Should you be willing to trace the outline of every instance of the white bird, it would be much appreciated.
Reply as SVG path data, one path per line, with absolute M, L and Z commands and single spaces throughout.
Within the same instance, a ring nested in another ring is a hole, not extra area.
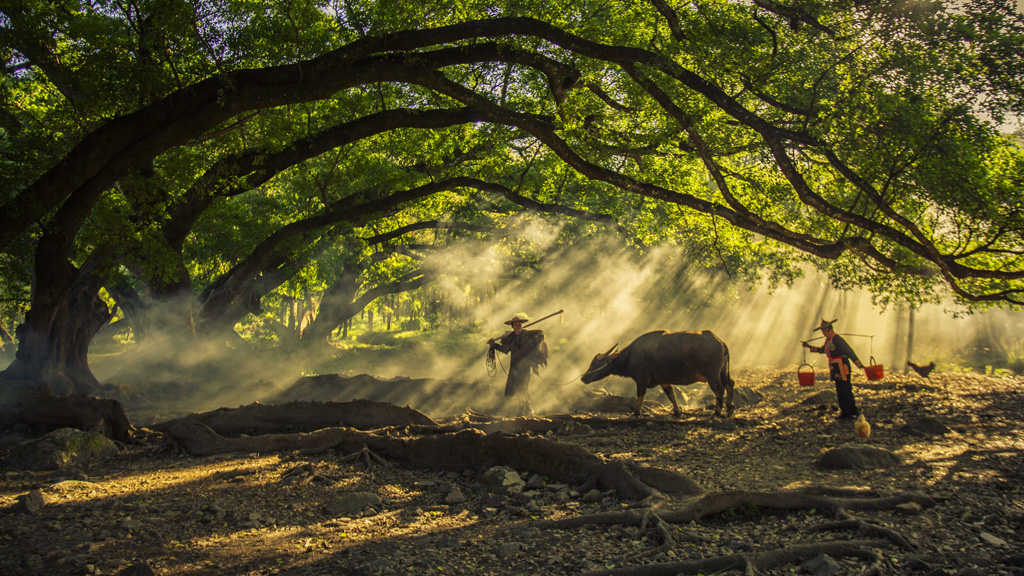
M 855 433 L 858 438 L 865 439 L 870 436 L 871 427 L 863 413 L 861 413 L 857 418 L 854 424 L 854 429 Z

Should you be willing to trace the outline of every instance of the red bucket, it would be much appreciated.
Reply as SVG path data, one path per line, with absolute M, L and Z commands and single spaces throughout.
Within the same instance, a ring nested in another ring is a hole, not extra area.
M 865 372 L 868 379 L 872 381 L 879 380 L 883 377 L 883 365 L 879 364 L 874 364 L 875 360 L 873 356 L 870 359 L 871 364 L 866 366 L 865 367 Z
M 810 364 L 805 363 L 799 366 L 797 373 L 799 384 L 802 386 L 810 386 L 814 385 L 815 379 L 813 368 Z M 810 371 L 802 371 L 804 366 L 809 367 Z

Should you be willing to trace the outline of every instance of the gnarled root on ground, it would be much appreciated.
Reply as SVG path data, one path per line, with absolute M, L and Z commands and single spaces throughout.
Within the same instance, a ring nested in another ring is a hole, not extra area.
M 166 437 L 190 453 L 202 456 L 229 453 L 272 452 L 282 450 L 312 452 L 332 449 L 347 454 L 361 452 L 364 447 L 382 458 L 405 462 L 416 467 L 455 471 L 482 470 L 499 465 L 533 472 L 564 483 L 615 491 L 623 498 L 634 500 L 646 499 L 659 500 L 666 494 L 689 495 L 702 494 L 703 490 L 687 476 L 675 472 L 647 467 L 631 462 L 605 459 L 573 444 L 522 435 L 486 434 L 470 428 L 456 433 L 414 437 L 399 437 L 375 434 L 349 428 L 326 428 L 309 433 L 273 434 L 250 437 L 225 438 L 198 420 L 185 418 L 166 428 Z
M 892 530 L 855 518 L 846 510 L 890 510 L 901 504 L 915 503 L 923 507 L 935 506 L 936 502 L 926 495 L 912 492 L 886 496 L 871 492 L 836 489 L 809 488 L 797 491 L 771 491 L 767 492 L 731 491 L 712 493 L 688 500 L 680 507 L 660 510 L 656 507 L 627 509 L 536 523 L 536 527 L 544 529 L 565 529 L 596 525 L 617 525 L 638 526 L 642 532 L 649 527 L 653 528 L 661 544 L 636 556 L 646 557 L 670 550 L 676 546 L 669 524 L 686 524 L 714 514 L 750 507 L 781 510 L 821 510 L 830 512 L 838 519 L 809 529 L 814 532 L 842 529 L 852 529 L 863 535 L 883 537 L 879 540 L 830 542 L 785 547 L 771 552 L 754 552 L 692 561 L 652 564 L 591 572 L 588 576 L 605 575 L 610 576 L 706 573 L 729 569 L 741 569 L 747 574 L 754 574 L 758 571 L 804 560 L 823 554 L 860 557 L 871 562 L 863 573 L 880 573 L 884 559 L 868 549 L 892 545 L 911 551 L 915 548 L 903 536 Z
M 886 560 L 870 549 L 886 546 L 886 540 L 852 540 L 789 546 L 769 551 L 753 552 L 693 560 L 679 561 L 656 564 L 647 564 L 586 572 L 581 576 L 675 576 L 679 574 L 714 574 L 729 570 L 742 570 L 745 575 L 753 576 L 761 571 L 787 565 L 800 563 L 824 554 L 837 558 L 842 557 L 851 557 L 860 558 L 871 563 L 861 572 L 861 576 L 881 573 Z

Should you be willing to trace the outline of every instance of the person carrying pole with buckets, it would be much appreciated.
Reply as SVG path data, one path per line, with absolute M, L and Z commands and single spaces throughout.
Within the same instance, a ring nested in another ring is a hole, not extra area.
M 833 324 L 837 320 L 827 321 L 822 318 L 820 326 L 813 330 L 820 330 L 825 338 L 823 345 L 819 347 L 813 346 L 806 341 L 802 342 L 803 347 L 813 352 L 825 354 L 829 364 L 830 378 L 834 381 L 840 412 L 839 419 L 853 420 L 860 414 L 853 394 L 851 378 L 851 361 L 860 369 L 866 368 L 848 343 L 840 336 L 833 331 Z

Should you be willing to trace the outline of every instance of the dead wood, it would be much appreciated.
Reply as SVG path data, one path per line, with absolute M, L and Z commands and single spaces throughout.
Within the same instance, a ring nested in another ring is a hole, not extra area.
M 234 409 L 222 408 L 217 410 L 191 415 L 151 426 L 154 430 L 166 432 L 182 420 L 191 419 L 204 424 L 221 435 L 232 436 L 243 434 L 268 434 L 315 430 L 333 427 L 344 427 L 364 430 L 385 427 L 420 426 L 424 427 L 437 426 L 436 422 L 421 412 L 410 407 L 401 407 L 393 404 L 366 400 L 354 400 L 350 402 L 337 402 L 299 401 L 282 404 L 262 404 L 258 402 Z
M 29 423 L 51 429 L 69 427 L 101 433 L 112 439 L 124 442 L 128 440 L 134 427 L 118 400 L 83 396 L 62 396 L 30 390 L 26 390 L 19 395 L 19 406 L 21 410 L 21 419 Z
M 528 470 L 561 482 L 614 491 L 627 499 L 661 498 L 664 493 L 692 495 L 703 492 L 695 482 L 675 472 L 652 469 L 632 462 L 608 461 L 580 447 L 571 444 L 526 436 L 487 435 L 471 428 L 457 433 L 413 438 L 372 434 L 350 428 L 326 428 L 309 433 L 275 434 L 250 437 L 226 438 L 196 419 L 185 418 L 176 421 L 165 431 L 169 441 L 193 454 L 202 456 L 231 453 L 263 453 L 284 450 L 320 451 L 330 449 L 349 454 L 368 449 L 380 457 L 402 461 L 417 467 L 456 471 L 479 470 L 502 464 L 518 470 Z

